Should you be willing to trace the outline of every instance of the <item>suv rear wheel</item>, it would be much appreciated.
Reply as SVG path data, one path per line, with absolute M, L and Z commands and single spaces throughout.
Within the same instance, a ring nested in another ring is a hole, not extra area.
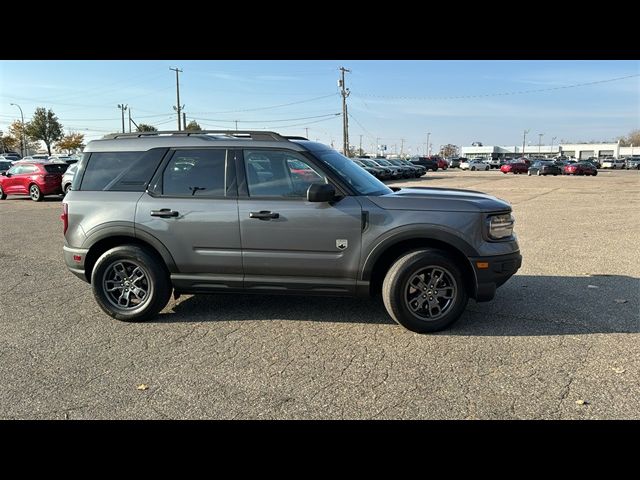
M 460 268 L 455 261 L 444 252 L 436 249 L 424 249 L 410 252 L 399 258 L 388 271 L 383 283 L 382 296 L 387 311 L 396 322 L 408 329 L 418 333 L 435 332 L 446 328 L 459 319 L 467 305 L 468 297 Z
M 171 292 L 171 283 L 167 272 L 163 267 L 161 261 L 145 249 L 134 245 L 124 245 L 110 249 L 101 255 L 94 266 L 91 277 L 91 282 L 94 295 L 99 305 L 105 313 L 118 320 L 132 322 L 142 322 L 155 316 L 165 307 L 169 300 Z

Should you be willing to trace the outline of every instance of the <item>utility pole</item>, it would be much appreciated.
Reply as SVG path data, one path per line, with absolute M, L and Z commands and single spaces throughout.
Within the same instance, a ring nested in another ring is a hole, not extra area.
M 183 129 L 186 130 L 187 123 L 186 120 L 186 114 L 187 113 L 183 112 Z
M 404 141 L 405 141 L 402 137 L 401 139 L 401 143 L 400 154 L 401 158 L 403 155 L 403 151 Z
M 523 157 L 525 156 L 525 148 L 526 136 L 529 132 L 529 130 L 524 130 L 523 137 L 522 158 Z
M 132 124 L 131 113 L 131 108 L 129 108 L 128 111 L 128 130 L 130 134 L 132 130 L 131 126 Z
M 178 122 L 178 131 L 182 130 L 181 125 L 181 111 L 184 107 L 184 105 L 181 106 L 180 102 L 179 79 L 179 74 L 183 71 L 178 68 L 171 68 L 170 66 L 169 70 L 176 72 L 176 86 L 177 102 L 177 106 L 174 106 L 174 110 L 177 112 Z
M 543 135 L 545 134 L 542 133 L 537 134 L 539 135 L 539 157 L 541 153 L 541 140 Z
M 349 151 L 348 123 L 348 116 L 347 105 L 346 100 L 350 93 L 349 89 L 345 87 L 345 73 L 351 71 L 343 67 L 338 68 L 341 72 L 341 78 L 339 81 L 339 86 L 341 89 L 342 100 L 343 114 L 343 152 L 346 157 L 349 157 L 350 152 Z
M 558 138 L 554 136 L 553 138 L 552 136 L 551 145 L 551 155 L 553 155 L 553 145 L 554 141 Z
M 122 133 L 125 133 L 125 126 L 124 113 L 127 109 L 128 105 L 122 104 L 118 104 L 118 108 L 121 109 L 122 125 Z
M 238 131 L 238 122 L 239 121 L 235 120 L 235 130 Z
M 358 154 L 361 155 L 363 154 L 362 147 L 362 140 L 363 136 L 364 135 L 360 134 L 359 150 Z
M 426 152 L 425 156 L 430 156 L 430 145 L 429 141 L 431 133 L 432 132 L 427 132 L 427 137 Z
M 376 157 L 378 156 L 379 148 L 380 147 L 379 140 L 381 138 L 377 137 L 376 140 L 376 148 L 375 146 Z
M 310 129 L 307 127 L 305 127 L 305 138 L 309 139 L 307 138 L 309 138 L 308 130 Z

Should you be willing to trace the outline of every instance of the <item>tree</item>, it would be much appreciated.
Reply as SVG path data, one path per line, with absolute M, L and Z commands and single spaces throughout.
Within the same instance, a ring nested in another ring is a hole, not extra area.
M 26 134 L 33 140 L 42 140 L 46 145 L 48 154 L 51 155 L 51 144 L 58 141 L 63 137 L 63 128 L 54 112 L 50 109 L 48 110 L 42 107 L 38 107 L 35 111 L 31 121 L 27 123 L 25 130 Z
M 629 146 L 633 145 L 636 146 L 640 145 L 640 130 L 637 129 L 630 132 L 626 137 L 624 136 L 619 137 L 621 147 L 622 146 Z
M 2 153 L 9 151 L 19 150 L 20 146 L 19 140 L 15 138 L 10 135 L 5 135 L 3 134 L 0 138 L 0 144 L 2 149 Z
M 449 144 L 442 146 L 440 152 L 440 156 L 441 156 L 445 158 L 452 158 L 458 156 L 459 152 L 459 150 L 458 146 L 452 144 Z
M 6 150 L 14 150 L 22 153 L 22 140 L 24 137 L 26 144 L 25 155 L 27 155 L 29 150 L 37 150 L 40 146 L 39 142 L 35 142 L 30 139 L 25 131 L 23 136 L 23 125 L 21 121 L 15 120 L 8 128 L 7 134 L 3 137 L 2 141 Z
M 69 134 L 64 136 L 56 145 L 57 148 L 61 150 L 67 150 L 67 153 L 71 153 L 71 151 L 81 150 L 84 146 L 84 135 L 78 132 L 70 132 Z
M 187 125 L 185 128 L 185 130 L 195 131 L 199 131 L 203 130 L 199 124 L 194 120 L 191 120 Z
M 155 127 L 151 125 L 140 123 L 137 127 L 137 131 L 140 132 L 154 132 L 159 130 Z

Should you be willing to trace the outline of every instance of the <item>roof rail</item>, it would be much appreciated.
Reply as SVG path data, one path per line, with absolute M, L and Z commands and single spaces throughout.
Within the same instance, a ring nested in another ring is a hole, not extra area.
M 283 137 L 289 140 L 308 140 L 308 138 L 301 136 L 285 136 Z
M 288 141 L 289 137 L 285 137 L 275 132 L 267 131 L 241 130 L 207 130 L 189 131 L 184 130 L 180 131 L 157 131 L 107 134 L 102 139 L 136 138 L 165 135 L 186 136 L 209 134 L 217 134 L 241 138 L 248 138 L 259 141 Z

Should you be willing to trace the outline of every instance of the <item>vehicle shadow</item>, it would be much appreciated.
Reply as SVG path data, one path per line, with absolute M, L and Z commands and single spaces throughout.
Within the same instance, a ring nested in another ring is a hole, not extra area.
M 8 195 L 4 201 L 32 201 L 28 195 Z M 45 196 L 41 201 L 46 203 L 51 202 L 61 202 L 64 197 L 61 195 L 52 195 L 48 196 Z
M 603 275 L 578 277 L 516 275 L 499 289 L 495 299 L 484 304 L 471 301 L 459 322 L 439 335 L 494 336 L 521 336 L 568 335 L 602 333 L 640 333 L 640 279 L 624 276 Z M 300 296 L 231 295 L 191 295 L 178 301 L 169 313 L 162 314 L 154 321 L 162 323 L 181 322 L 253 321 L 282 320 L 339 323 L 394 324 L 379 299 L 332 298 Z

